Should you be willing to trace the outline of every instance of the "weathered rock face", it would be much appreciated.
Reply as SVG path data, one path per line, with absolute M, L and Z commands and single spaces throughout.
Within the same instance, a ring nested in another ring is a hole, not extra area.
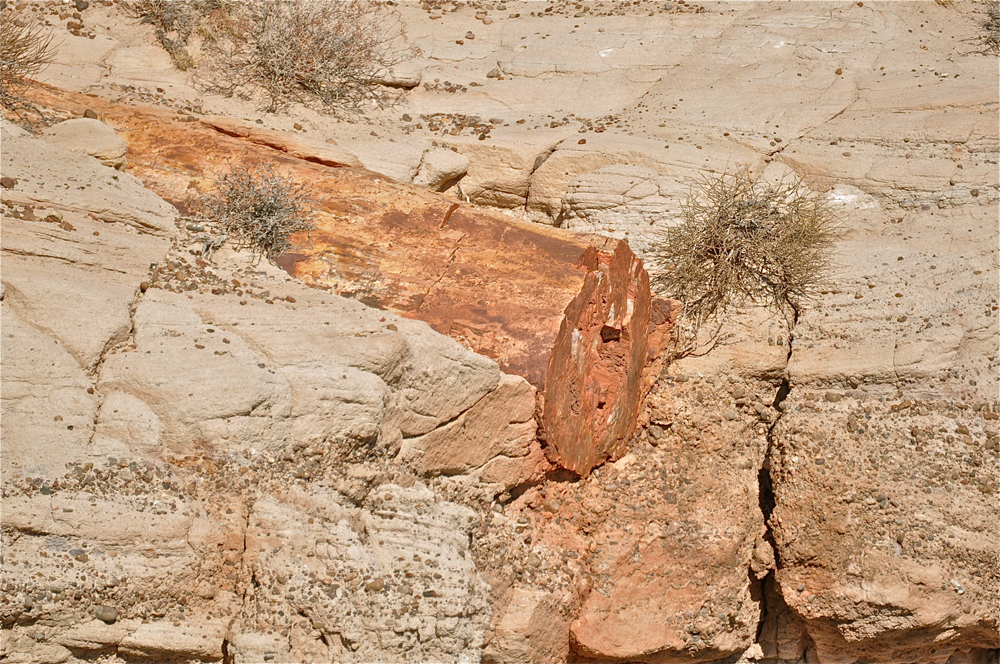
M 450 138 L 443 143 L 448 147 L 456 149 L 469 160 L 468 172 L 454 191 L 458 197 L 477 204 L 506 208 L 523 209 L 530 195 L 530 187 L 535 171 L 542 165 L 558 144 L 569 132 L 564 130 L 555 132 L 522 133 L 517 140 L 501 145 L 484 143 L 475 139 Z
M 146 299 L 99 258 L 116 225 L 62 212 L 77 232 L 60 227 L 57 215 L 32 239 L 5 214 L 50 216 L 44 202 L 23 200 L 4 210 L 3 340 L 4 460 L 4 530 L 3 659 L 54 661 L 96 652 L 103 656 L 250 660 L 457 659 L 563 662 L 591 656 L 628 661 L 995 662 L 997 655 L 997 374 L 996 223 L 998 139 L 997 60 L 974 53 L 982 3 L 680 3 L 553 4 L 551 13 L 512 0 L 504 7 L 397 3 L 410 39 L 424 50 L 422 83 L 396 107 L 356 125 L 305 112 L 260 116 L 240 100 L 201 94 L 171 68 L 150 27 L 115 17 L 119 6 L 93 2 L 83 16 L 98 36 L 67 39 L 45 76 L 63 87 L 144 105 L 157 98 L 180 114 L 242 117 L 228 156 L 239 157 L 249 141 L 278 162 L 354 163 L 327 146 L 352 153 L 367 169 L 412 182 L 429 147 L 445 142 L 470 160 L 468 173 L 449 191 L 456 199 L 523 210 L 544 223 L 602 224 L 598 231 L 621 235 L 645 199 L 667 224 L 699 174 L 747 164 L 753 172 L 800 178 L 837 204 L 844 228 L 832 283 L 791 327 L 759 310 L 733 316 L 725 330 L 733 336 L 706 356 L 682 358 L 658 383 L 630 453 L 578 482 L 548 478 L 527 490 L 516 478 L 540 475 L 542 450 L 526 447 L 530 386 L 521 376 L 500 376 L 497 387 L 451 421 L 398 443 L 408 468 L 425 477 L 432 499 L 394 459 L 357 457 L 358 428 L 340 444 L 297 440 L 277 451 L 235 447 L 224 437 L 194 458 L 162 460 L 165 432 L 159 412 L 190 420 L 188 391 L 175 411 L 124 391 L 93 393 L 108 339 L 129 329 L 128 304 Z M 343 184 L 308 175 L 329 192 L 337 230 L 316 273 L 377 305 L 380 297 L 420 295 L 530 247 L 463 254 L 465 240 L 440 227 L 452 203 L 434 199 L 427 228 L 397 187 L 365 176 Z M 233 268 L 224 249 L 210 268 L 200 268 L 181 243 L 160 266 L 149 304 L 204 312 L 205 283 L 254 310 L 256 328 L 270 312 L 326 308 L 270 273 Z M 322 383 L 323 371 L 281 350 L 271 364 L 265 334 L 239 341 L 260 357 L 246 366 L 267 388 L 277 375 Z M 290 397 L 305 410 L 287 420 L 337 433 L 343 391 Z M 157 174 L 169 199 L 183 205 L 226 165 L 211 155 L 209 168 Z M 377 242 L 408 224 L 436 257 L 423 272 Z M 162 236 L 134 227 L 115 256 L 124 272 L 139 274 Z M 471 557 L 491 587 L 489 629 L 478 603 L 455 579 L 477 586 L 455 555 Z M 190 433 L 247 425 L 281 433 L 254 413 L 191 425 L 181 445 L 203 445 Z M 392 541 L 370 515 L 400 524 L 405 537 L 447 544 L 393 547 L 383 568 L 367 564 Z M 518 292 L 561 300 L 554 319 L 541 312 L 543 334 L 556 335 L 569 295 L 538 280 Z M 450 313 L 439 324 L 489 347 L 496 326 L 461 327 L 475 316 Z M 639 166 L 664 200 L 632 197 L 618 176 Z M 238 340 L 211 345 L 208 325 L 173 330 L 217 359 Z M 68 204 L 91 195 L 57 173 L 38 179 Z M 9 422 L 32 427 L 43 453 L 7 446 Z M 150 156 L 161 150 L 121 114 L 108 122 Z M 372 372 L 361 371 L 357 417 L 376 419 Z M 180 164 L 215 140 L 193 130 L 190 144 L 162 156 Z M 578 289 L 585 277 L 574 259 L 547 273 Z M 381 217 L 391 198 L 405 203 L 395 230 L 363 221 Z M 392 313 L 380 327 L 358 330 L 380 345 L 394 326 L 415 344 Z M 454 621 L 419 589 L 448 592 L 447 607 L 467 607 Z M 45 281 L 73 259 L 94 272 Z M 457 297 L 496 302 L 485 280 Z M 262 583 L 242 564 L 248 531 Z M 467 528 L 459 503 L 477 508 L 483 518 Z M 9 458 L 32 470 L 8 483 Z M 95 292 L 109 303 L 107 317 L 93 317 Z M 88 290 L 51 298 L 78 277 Z M 43 476 L 65 460 L 69 477 Z M 463 207 L 450 217 L 472 229 Z M 24 196 L 20 181 L 3 198 Z M 391 308 L 422 308 L 401 298 Z
M 531 479 L 543 460 L 534 435 L 534 391 L 522 378 L 501 374 L 495 363 L 430 330 L 429 326 L 301 285 L 273 266 L 253 266 L 223 247 L 209 264 L 186 251 L 194 239 L 175 226 L 176 211 L 130 176 L 102 166 L 90 157 L 50 146 L 3 122 L 3 174 L 4 243 L 0 325 L 4 384 L 2 408 L 3 580 L 0 657 L 14 661 L 58 662 L 99 655 L 152 660 L 398 660 L 407 654 L 434 661 L 476 660 L 490 613 L 483 582 L 469 553 L 469 534 L 479 515 L 418 481 L 395 455 L 412 438 L 429 451 L 460 449 L 459 439 L 483 446 L 458 469 L 446 453 L 416 469 L 427 474 L 465 470 L 486 480 L 484 496 Z M 474 489 L 453 495 L 479 507 Z M 80 192 L 63 190 L 65 182 L 79 182 Z
M 520 223 L 461 207 L 362 172 L 318 167 L 301 146 L 258 135 L 219 118 L 206 120 L 206 126 L 172 122 L 156 111 L 134 112 L 108 104 L 101 113 L 129 126 L 134 169 L 163 195 L 183 206 L 189 200 L 188 183 L 209 176 L 234 152 L 250 157 L 275 157 L 271 147 L 300 157 L 279 162 L 297 180 L 310 183 L 319 212 L 316 229 L 281 264 L 305 282 L 428 322 L 434 329 L 495 360 L 505 372 L 520 375 L 542 393 L 545 405 L 540 414 L 551 459 L 582 475 L 606 458 L 622 454 L 632 432 L 640 401 L 651 384 L 642 382 L 642 371 L 659 353 L 665 332 L 659 328 L 671 325 L 670 306 L 665 303 L 653 314 L 647 273 L 623 241 L 567 236 L 541 226 Z M 264 398 L 248 375 L 246 399 L 248 404 Z M 145 376 L 149 367 L 141 366 L 134 371 Z M 354 197 L 364 192 L 364 203 Z
M 87 118 L 78 118 L 57 123 L 43 132 L 46 141 L 73 151 L 92 156 L 105 165 L 123 171 L 127 165 L 126 152 L 127 147 L 125 140 L 118 136 L 113 129 L 99 120 Z
M 413 180 L 414 184 L 425 186 L 435 191 L 444 191 L 450 188 L 467 173 L 470 163 L 467 157 L 449 149 L 437 147 L 426 150 L 423 155 L 416 176 Z
M 1000 590 L 996 556 L 1000 533 L 996 516 L 997 374 L 995 219 L 978 205 L 894 213 L 907 234 L 879 235 L 882 227 L 865 225 L 866 218 L 882 210 L 862 204 L 842 211 L 852 229 L 842 246 L 843 276 L 836 290 L 825 297 L 826 307 L 807 310 L 797 325 L 788 368 L 791 387 L 785 413 L 775 431 L 771 468 L 775 504 L 772 523 L 779 564 L 775 579 L 786 604 L 799 615 L 821 661 L 904 660 L 932 662 L 973 658 L 972 651 L 997 647 L 998 607 L 992 599 Z M 928 275 L 934 287 L 912 287 L 918 274 Z M 834 324 L 826 314 L 839 309 L 843 312 Z
M 610 235 L 614 237 L 636 239 L 632 236 L 650 231 L 649 226 L 668 222 L 676 216 L 676 199 L 673 195 L 675 186 L 670 178 L 665 178 L 648 168 L 625 165 L 613 165 L 600 168 L 593 172 L 578 176 L 569 182 L 563 199 L 559 218 L 562 227 Z

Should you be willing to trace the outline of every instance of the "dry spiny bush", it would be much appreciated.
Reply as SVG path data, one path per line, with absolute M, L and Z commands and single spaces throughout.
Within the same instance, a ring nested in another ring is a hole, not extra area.
M 691 193 L 683 204 L 680 223 L 663 231 L 651 260 L 654 285 L 659 292 L 684 301 L 687 324 L 696 330 L 710 320 L 719 320 L 727 311 L 749 304 L 764 305 L 794 318 L 804 302 L 813 296 L 829 275 L 832 251 L 837 235 L 836 219 L 825 199 L 807 189 L 800 180 L 770 183 L 754 177 L 744 168 L 734 172 L 708 175 L 693 185 Z
M 214 57 L 208 58 L 210 89 L 256 100 L 263 110 L 273 112 L 298 103 L 328 112 L 359 112 L 369 105 L 383 106 L 395 96 L 378 83 L 392 67 L 409 55 L 399 47 L 403 32 L 398 17 L 381 4 L 370 0 L 351 0 L 296 2 L 277 0 L 257 0 L 244 4 L 229 14 L 227 21 L 216 23 L 211 38 L 205 44 Z
M 33 80 L 52 60 L 54 52 L 53 37 L 51 31 L 32 21 L 30 17 L 21 18 L 13 16 L 10 12 L 4 10 L 0 25 L 0 105 L 18 113 L 25 111 L 40 112 L 24 98 L 24 94 L 32 84 Z
M 295 184 L 291 179 L 277 174 L 271 166 L 265 163 L 238 162 L 230 165 L 230 170 L 217 180 L 217 191 L 205 201 L 205 219 L 219 225 L 233 242 L 236 249 L 249 249 L 256 260 L 263 258 L 272 260 L 292 247 L 289 239 L 292 234 L 313 229 L 312 212 L 303 186 Z
M 1000 0 L 987 0 L 984 4 L 979 23 L 982 33 L 979 37 L 978 41 L 982 48 L 983 53 L 995 55 L 1000 55 Z
M 237 4 L 232 0 L 120 0 L 120 6 L 125 13 L 140 22 L 153 26 L 157 39 L 170 56 L 174 66 L 183 71 L 193 66 L 194 61 L 188 50 L 189 39 L 195 31 L 204 32 L 209 24 L 233 11 Z

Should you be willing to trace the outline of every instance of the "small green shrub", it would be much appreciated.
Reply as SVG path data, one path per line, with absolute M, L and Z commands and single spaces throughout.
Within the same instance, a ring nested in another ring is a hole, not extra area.
M 665 294 L 684 301 L 686 318 L 696 328 L 734 308 L 750 304 L 763 305 L 796 317 L 802 303 L 812 297 L 828 276 L 833 246 L 837 236 L 835 216 L 824 199 L 808 191 L 800 181 L 771 184 L 751 176 L 745 168 L 736 172 L 707 176 L 696 184 L 682 208 L 682 218 L 679 224 L 664 231 L 652 262 L 654 287 Z
M 0 23 L 0 102 L 4 107 L 17 112 L 28 110 L 39 112 L 23 96 L 33 83 L 33 79 L 51 62 L 54 54 L 53 32 L 34 22 L 31 16 L 15 17 L 10 11 L 4 11 Z
M 257 261 L 262 257 L 271 260 L 291 248 L 289 238 L 292 234 L 310 230 L 314 227 L 311 222 L 312 212 L 303 186 L 296 185 L 290 178 L 279 176 L 268 163 L 252 164 L 240 162 L 230 166 L 230 171 L 219 178 L 217 191 L 205 203 L 206 219 L 219 225 L 234 243 L 236 250 L 249 249 Z

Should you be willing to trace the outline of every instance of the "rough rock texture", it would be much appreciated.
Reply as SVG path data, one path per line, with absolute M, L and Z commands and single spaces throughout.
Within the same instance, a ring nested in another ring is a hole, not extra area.
M 56 459 L 130 439 L 135 455 L 85 457 L 64 470 L 58 489 L 38 468 L 31 483 L 8 484 L 4 457 L 4 511 L 22 491 L 55 518 L 4 531 L 3 658 L 56 661 L 79 655 L 165 660 L 164 643 L 188 657 L 293 660 L 346 659 L 404 659 L 402 652 L 367 649 L 397 636 L 423 658 L 565 662 L 590 654 L 627 661 L 997 662 L 997 636 L 997 337 L 997 59 L 975 53 L 983 2 L 537 3 L 509 0 L 501 3 L 396 3 L 409 43 L 420 48 L 421 84 L 361 123 L 301 109 L 287 115 L 261 114 L 245 101 L 204 93 L 171 66 L 151 27 L 122 17 L 118 6 L 92 1 L 82 18 L 94 38 L 66 35 L 44 80 L 85 94 L 63 119 L 110 99 L 121 105 L 158 105 L 180 131 L 201 115 L 226 116 L 306 146 L 335 146 L 386 177 L 411 182 L 427 149 L 446 143 L 470 159 L 469 173 L 448 192 L 458 201 L 482 202 L 553 224 L 568 202 L 584 211 L 587 197 L 625 195 L 616 178 L 597 191 L 601 167 L 642 167 L 654 173 L 667 222 L 701 172 L 744 166 L 770 177 L 799 177 L 838 207 L 844 231 L 827 291 L 787 322 L 761 311 L 740 312 L 726 323 L 723 343 L 706 355 L 678 360 L 657 383 L 626 455 L 578 481 L 553 473 L 536 486 L 511 484 L 533 456 L 493 459 L 512 479 L 481 485 L 482 456 L 430 433 L 401 441 L 410 461 L 468 473 L 424 478 L 436 501 L 423 507 L 453 536 L 471 536 L 469 555 L 490 587 L 489 625 L 466 593 L 468 630 L 441 655 L 428 626 L 434 597 L 405 595 L 384 575 L 333 578 L 308 565 L 327 545 L 304 549 L 298 578 L 282 559 L 242 613 L 244 592 L 254 581 L 241 562 L 247 515 L 264 495 L 287 512 L 261 501 L 257 515 L 287 514 L 308 548 L 317 524 L 332 533 L 336 526 L 288 499 L 290 485 L 316 493 L 332 518 L 367 511 L 382 484 L 405 486 L 414 480 L 395 460 L 305 444 L 277 454 L 248 448 L 174 463 L 150 457 L 165 437 L 156 412 L 132 393 L 87 394 L 94 382 L 68 344 L 87 330 L 54 336 L 10 314 L 12 252 L 4 252 L 4 348 L 4 392 L 22 400 L 21 416 Z M 315 178 L 338 202 L 343 251 L 323 250 L 335 283 L 374 302 L 403 263 L 353 260 L 383 246 L 356 220 L 401 195 L 383 176 L 354 189 Z M 286 307 L 272 272 L 233 267 L 224 248 L 209 268 L 198 267 L 183 236 L 155 283 L 201 299 L 213 288 L 265 311 Z M 372 616 L 372 593 L 390 591 L 393 602 L 360 633 L 325 632 L 324 615 L 346 617 L 322 598 L 345 590 L 346 611 Z M 181 168 L 162 180 L 166 197 L 181 205 L 211 187 L 210 178 Z M 463 252 L 451 235 L 441 241 L 435 270 L 409 276 L 420 295 L 454 275 L 440 267 Z M 169 522 L 174 505 L 219 526 L 193 530 L 189 558 Z M 512 407 L 486 449 L 520 450 L 521 410 Z M 78 544 L 70 535 L 35 535 L 87 517 L 96 537 Z M 470 530 L 443 514 L 442 502 L 470 506 L 481 518 Z M 119 523 L 128 538 L 109 568 L 94 542 L 114 541 Z M 488 428 L 472 415 L 459 415 L 449 426 L 475 439 Z M 431 246 L 453 201 L 436 200 L 432 232 L 416 227 Z M 90 196 L 85 184 L 52 178 L 53 195 Z M 56 2 L 31 13 L 58 26 L 67 8 Z M 135 150 L 165 160 L 188 158 L 139 141 Z M 525 383 L 502 377 L 492 395 L 521 393 Z M 122 117 L 108 122 L 131 142 L 133 125 Z M 314 605 L 324 606 L 314 623 L 292 609 Z M 23 358 L 52 358 L 13 369 L 11 347 Z M 488 396 L 476 403 L 485 418 L 500 408 Z M 258 144 L 284 170 L 292 158 Z M 58 587 L 70 564 L 76 586 Z M 247 628 L 219 638 L 238 617 Z M 226 157 L 244 154 L 237 140 Z M 221 156 L 205 174 L 225 168 Z M 257 618 L 275 630 L 261 635 Z M 633 251 L 644 252 L 630 228 Z
M 2 190 L 3 236 L 3 395 L 4 417 L 2 455 L 5 471 L 36 469 L 48 477 L 88 445 L 99 401 L 92 391 L 92 378 L 109 348 L 128 339 L 132 326 L 131 311 L 149 264 L 167 252 L 174 209 L 151 193 L 135 178 L 103 166 L 89 156 L 47 145 L 3 120 L 2 174 L 17 181 L 13 188 Z M 87 185 L 82 191 L 61 186 L 72 178 Z
M 448 147 L 453 147 L 469 159 L 468 173 L 459 183 L 454 193 L 469 202 L 503 208 L 523 209 L 529 199 L 529 191 L 534 174 L 553 151 L 556 145 L 568 132 L 564 130 L 523 133 L 514 141 L 500 145 L 485 142 L 474 139 L 460 139 L 450 138 L 442 143 Z
M 627 190 L 616 174 L 634 178 L 641 176 L 651 181 L 635 192 L 643 195 L 643 188 L 648 189 L 648 194 L 669 198 L 670 204 L 660 208 L 661 215 L 645 222 L 666 221 L 677 214 L 680 202 L 689 190 L 690 184 L 705 167 L 723 169 L 729 164 L 747 164 L 758 171 L 764 164 L 762 156 L 740 145 L 721 145 L 715 141 L 709 141 L 704 129 L 694 129 L 683 142 L 665 150 L 662 141 L 653 138 L 602 134 L 590 137 L 582 144 L 572 139 L 563 140 L 533 175 L 526 209 L 542 223 L 559 223 L 564 207 L 564 199 L 571 191 L 571 184 L 579 177 L 593 185 L 601 183 L 603 188 L 592 191 L 612 199 Z M 598 180 L 592 173 L 609 173 Z M 649 186 L 655 181 L 656 192 Z
M 306 161 L 332 167 L 347 166 L 360 167 L 361 163 L 355 155 L 327 146 L 313 145 L 294 138 L 290 138 L 283 133 L 259 128 L 231 118 L 212 116 L 202 116 L 200 122 L 224 134 L 244 139 L 250 143 L 271 148 Z
M 468 172 L 470 163 L 467 157 L 449 149 L 437 147 L 428 149 L 424 153 L 418 171 L 413 180 L 414 184 L 425 186 L 435 191 L 444 191 L 450 188 Z
M 222 135 L 202 127 L 183 126 L 152 110 L 137 112 L 107 104 L 101 112 L 130 126 L 134 169 L 163 195 L 185 208 L 190 200 L 189 184 L 210 175 L 233 152 L 247 158 L 280 157 L 286 172 L 311 185 L 318 214 L 317 228 L 281 261 L 290 272 L 308 283 L 428 322 L 436 330 L 460 340 L 467 348 L 495 359 L 503 371 L 520 375 L 541 392 L 546 403 L 540 415 L 551 459 L 582 475 L 606 458 L 622 454 L 632 432 L 640 401 L 651 385 L 640 378 L 645 367 L 660 354 L 665 332 L 657 329 L 672 324 L 668 304 L 653 320 L 648 276 L 627 245 L 621 241 L 559 235 L 551 230 L 472 211 L 365 174 L 321 167 L 284 149 L 277 155 L 251 135 L 245 142 L 241 131 L 226 129 Z M 244 414 L 264 403 L 281 411 L 280 401 L 261 373 L 255 378 L 249 375 L 240 393 L 189 398 L 199 409 L 214 400 L 238 400 L 229 407 L 219 403 L 218 412 Z M 186 428 L 194 424 L 178 396 L 188 388 L 181 386 L 154 400 L 169 406 Z M 148 375 L 157 356 L 140 355 L 140 364 L 122 370 L 134 376 Z M 176 311 L 164 314 L 142 311 L 142 315 L 165 320 L 181 319 Z M 388 190 L 360 204 L 352 197 L 372 190 Z M 211 118 L 208 126 L 227 128 L 232 122 Z M 172 361 L 173 352 L 163 352 L 161 362 Z M 404 437 L 428 433 L 403 430 Z M 524 458 L 524 441 L 515 445 Z M 205 396 L 215 393 L 206 385 Z
M 775 578 L 786 603 L 805 621 L 805 628 L 823 662 L 874 659 L 941 661 L 966 658 L 973 649 L 995 648 L 1000 615 L 993 598 L 1000 590 L 1000 577 L 995 562 L 1000 533 L 996 516 L 997 362 L 995 215 L 977 205 L 891 213 L 860 205 L 843 213 L 853 226 L 840 251 L 844 277 L 825 299 L 827 307 L 808 310 L 796 326 L 788 369 L 791 386 L 787 410 L 775 432 L 771 463 L 775 505 L 772 524 L 780 564 Z M 834 338 L 825 312 L 842 309 Z M 922 274 L 931 284 L 918 286 Z
M 379 78 L 378 82 L 383 85 L 390 87 L 406 89 L 410 89 L 419 85 L 422 78 L 422 66 L 416 62 L 402 62 L 392 66 Z
M 414 655 L 439 662 L 476 659 L 490 615 L 484 587 L 469 552 L 469 534 L 480 516 L 417 480 L 396 452 L 411 437 L 452 449 L 473 438 L 458 423 L 472 416 L 485 483 L 451 494 L 476 507 L 479 497 L 522 482 L 537 468 L 522 459 L 532 452 L 534 389 L 418 321 L 408 320 L 299 284 L 274 267 L 254 265 L 223 247 L 210 264 L 187 251 L 195 238 L 174 226 L 177 211 L 128 176 L 99 165 L 90 158 L 42 142 L 3 122 L 3 173 L 15 186 L 2 189 L 4 218 L 2 321 L 3 400 L 2 483 L 3 500 L 2 657 L 8 661 L 57 662 L 99 656 L 123 659 L 229 661 L 288 660 L 391 661 Z M 80 194 L 61 188 L 63 182 L 81 182 Z
M 49 143 L 92 156 L 106 166 L 121 170 L 126 168 L 126 141 L 122 138 L 110 127 L 99 120 L 87 118 L 77 118 L 57 123 L 43 132 L 44 139 Z
M 580 259 L 589 272 L 579 294 L 567 305 L 564 318 L 554 343 L 546 377 L 541 423 L 546 440 L 552 448 L 551 457 L 561 466 L 584 476 L 607 458 L 616 458 L 624 454 L 634 429 L 640 406 L 650 385 L 643 383 L 643 372 L 650 360 L 659 356 L 660 348 L 648 344 L 649 336 L 660 326 L 672 324 L 677 314 L 670 301 L 654 301 L 649 294 L 648 275 L 626 243 L 619 243 L 612 252 L 590 251 Z
M 562 200 L 562 207 L 557 220 L 560 226 L 577 231 L 592 232 L 627 240 L 637 253 L 648 249 L 655 241 L 655 234 L 677 218 L 675 186 L 672 178 L 662 177 L 648 168 L 626 165 L 613 165 L 600 168 L 590 173 L 578 176 L 569 183 Z

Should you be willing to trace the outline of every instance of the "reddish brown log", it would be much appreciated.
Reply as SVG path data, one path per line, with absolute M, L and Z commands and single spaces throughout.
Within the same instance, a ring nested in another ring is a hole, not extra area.
M 452 199 L 360 169 L 332 167 L 347 156 L 222 118 L 207 118 L 205 122 L 187 122 L 169 111 L 121 106 L 51 89 L 45 93 L 52 105 L 78 112 L 91 107 L 128 140 L 130 172 L 179 209 L 187 209 L 233 159 L 266 160 L 297 181 L 308 184 L 317 212 L 312 238 L 297 237 L 298 249 L 278 259 L 284 269 L 309 284 L 429 323 L 436 330 L 497 361 L 503 371 L 525 377 L 540 393 L 539 418 L 550 461 L 583 475 L 605 459 L 622 455 L 634 429 L 651 368 L 672 322 L 670 303 L 651 299 L 648 276 L 626 243 L 613 239 L 573 234 L 541 225 L 515 222 L 497 213 L 458 203 Z

